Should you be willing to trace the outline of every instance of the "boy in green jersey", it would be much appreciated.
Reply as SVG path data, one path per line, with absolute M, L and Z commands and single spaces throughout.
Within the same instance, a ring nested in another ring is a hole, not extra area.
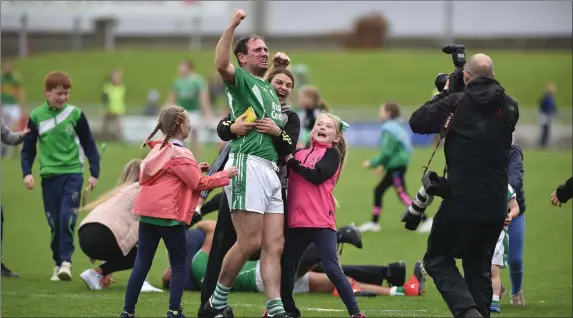
M 280 297 L 281 259 L 284 238 L 283 233 L 284 210 L 277 164 L 278 155 L 273 142 L 273 136 L 253 129 L 246 134 L 231 141 L 230 153 L 227 165 L 239 167 L 239 175 L 224 189 L 228 200 L 232 218 L 237 234 L 237 241 L 225 256 L 222 267 L 214 293 L 204 307 L 205 314 L 210 316 L 225 317 L 233 317 L 232 309 L 228 305 L 228 295 L 241 269 L 252 254 L 262 247 L 261 256 L 261 270 L 267 302 L 268 316 L 287 317 Z M 269 50 L 262 37 L 250 36 L 239 40 L 233 50 L 232 45 L 235 30 L 247 15 L 242 9 L 235 9 L 229 25 L 222 35 L 217 45 L 215 55 L 215 66 L 225 85 L 232 121 L 251 109 L 256 117 L 255 123 L 272 123 L 282 129 L 283 125 L 281 104 L 272 86 L 263 78 L 269 67 Z M 239 65 L 230 64 L 230 52 L 233 51 Z M 279 64 L 284 67 L 288 66 L 288 59 Z
M 199 156 L 200 148 L 198 142 L 198 131 L 208 123 L 212 121 L 212 107 L 210 101 L 208 86 L 207 81 L 199 74 L 195 72 L 193 62 L 185 60 L 179 64 L 179 76 L 173 81 L 171 91 L 168 96 L 166 102 L 166 106 L 173 105 L 177 105 L 183 107 L 187 112 L 190 122 L 191 129 L 189 141 L 191 144 L 191 149 L 195 156 Z
M 504 292 L 504 288 L 501 282 L 500 269 L 505 268 L 507 264 L 509 241 L 508 225 L 510 224 L 512 220 L 518 216 L 520 211 L 516 198 L 516 191 L 508 184 L 507 196 L 508 200 L 508 215 L 505 221 L 505 225 L 497 241 L 492 259 L 492 266 L 491 271 L 493 295 L 490 310 L 492 312 L 501 312 L 500 303 L 500 299 Z
M 29 132 L 25 137 L 21 157 L 21 165 L 24 178 L 24 186 L 31 191 L 35 185 L 32 169 L 38 147 L 43 201 L 45 213 L 51 230 L 51 242 L 52 256 L 56 265 L 51 280 L 71 280 L 71 260 L 74 249 L 74 233 L 83 182 L 84 155 L 88 157 L 91 176 L 88 180 L 89 187 L 95 187 L 99 176 L 100 168 L 99 164 L 100 158 L 87 120 L 83 112 L 77 107 L 67 104 L 71 82 L 69 76 L 62 72 L 50 72 L 45 79 L 45 94 L 47 98 L 46 102 L 32 111 L 28 123 Z

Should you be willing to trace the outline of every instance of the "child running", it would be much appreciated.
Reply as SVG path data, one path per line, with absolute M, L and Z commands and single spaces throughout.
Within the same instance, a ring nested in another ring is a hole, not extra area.
M 157 125 L 144 144 L 153 149 L 142 162 L 139 182 L 141 189 L 134 202 L 133 213 L 139 216 L 138 248 L 134 267 L 129 279 L 125 296 L 124 312 L 119 317 L 134 317 L 135 307 L 143 284 L 149 271 L 160 240 L 163 239 L 169 255 L 173 279 L 170 288 L 169 310 L 166 317 L 183 317 L 181 302 L 186 276 L 186 249 L 185 224 L 190 224 L 200 195 L 200 191 L 228 185 L 230 178 L 237 176 L 237 169 L 233 166 L 211 176 L 205 176 L 201 173 L 209 170 L 209 163 L 197 163 L 191 151 L 183 146 L 183 141 L 189 136 L 190 124 L 187 112 L 180 106 L 169 106 L 161 112 Z M 159 129 L 165 136 L 163 141 L 150 141 Z
M 339 293 L 351 317 L 366 317 L 360 311 L 351 286 L 342 270 L 337 257 L 337 245 L 335 211 L 336 205 L 333 190 L 339 178 L 340 171 L 346 154 L 346 143 L 343 133 L 348 125 L 332 114 L 322 113 L 317 118 L 314 127 L 311 132 L 311 147 L 297 152 L 287 163 L 290 175 L 288 182 L 288 221 L 290 229 L 285 238 L 285 245 L 283 255 L 283 275 L 295 276 L 301 257 L 311 242 L 317 246 L 325 272 Z M 289 292 L 288 298 L 292 300 L 292 293 L 294 286 L 285 286 L 282 293 Z M 294 283 L 294 278 L 286 281 Z
M 509 241 L 508 227 L 512 220 L 518 216 L 520 210 L 517 202 L 515 190 L 508 184 L 508 215 L 505 221 L 505 225 L 500 235 L 496 244 L 494 254 L 492 260 L 491 275 L 493 292 L 492 301 L 490 308 L 490 312 L 501 312 L 500 304 L 500 300 L 504 292 L 503 286 L 501 282 L 500 269 L 507 267 L 507 261 Z
M 372 221 L 362 224 L 359 228 L 361 232 L 369 231 L 380 232 L 379 218 L 382 211 L 382 198 L 387 189 L 393 186 L 395 189 L 401 202 L 406 206 L 410 205 L 412 201 L 406 190 L 405 179 L 404 177 L 411 157 L 412 149 L 410 135 L 399 120 L 400 114 L 400 107 L 395 103 L 388 102 L 381 106 L 379 115 L 382 122 L 380 148 L 380 153 L 374 158 L 363 163 L 363 167 L 368 168 L 377 168 L 377 172 L 384 175 L 374 190 L 374 202 L 372 210 Z

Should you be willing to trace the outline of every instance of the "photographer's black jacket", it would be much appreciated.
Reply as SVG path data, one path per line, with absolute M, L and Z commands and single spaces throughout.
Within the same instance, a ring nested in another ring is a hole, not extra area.
M 556 195 L 558 199 L 561 203 L 565 203 L 572 198 L 573 198 L 573 177 L 572 177 L 567 180 L 565 184 L 559 186 L 556 191 Z
M 516 101 L 504 93 L 504 89 L 496 80 L 481 78 L 470 81 L 463 92 L 451 94 L 444 90 L 431 101 L 426 103 L 412 114 L 409 123 L 414 133 L 427 134 L 439 133 L 449 113 L 454 113 L 450 130 L 446 138 L 444 149 L 448 171 L 448 179 L 451 191 L 449 196 L 444 199 L 441 210 L 444 214 L 457 218 L 489 221 L 504 219 L 507 213 L 508 158 L 512 140 L 512 135 L 519 117 L 518 105 Z

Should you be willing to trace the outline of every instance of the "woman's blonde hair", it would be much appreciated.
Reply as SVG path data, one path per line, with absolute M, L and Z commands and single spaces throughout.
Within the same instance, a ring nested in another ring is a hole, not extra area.
M 115 187 L 106 193 L 102 195 L 92 202 L 80 209 L 83 211 L 91 211 L 99 205 L 103 203 L 113 196 L 118 193 L 126 187 L 138 181 L 140 171 L 141 159 L 133 159 L 128 162 L 124 168 L 123 172 Z

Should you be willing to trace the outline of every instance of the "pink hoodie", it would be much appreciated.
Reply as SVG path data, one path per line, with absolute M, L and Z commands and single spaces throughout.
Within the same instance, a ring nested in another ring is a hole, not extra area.
M 293 159 L 289 160 L 288 165 L 289 169 L 288 190 L 288 221 L 289 227 L 300 228 L 330 228 L 336 231 L 336 219 L 335 214 L 336 204 L 334 199 L 333 192 L 335 186 L 340 172 L 340 155 L 339 151 L 330 145 L 319 143 L 313 139 L 310 148 L 301 150 L 296 152 Z
M 134 202 L 133 213 L 137 215 L 166 219 L 171 219 L 190 224 L 193 214 L 195 210 L 202 190 L 211 189 L 228 185 L 229 179 L 225 172 L 218 172 L 209 177 L 202 174 L 194 157 L 189 149 L 168 143 L 163 149 L 159 149 L 163 141 L 152 141 L 147 143 L 152 150 L 142 162 L 139 181 L 141 188 Z

